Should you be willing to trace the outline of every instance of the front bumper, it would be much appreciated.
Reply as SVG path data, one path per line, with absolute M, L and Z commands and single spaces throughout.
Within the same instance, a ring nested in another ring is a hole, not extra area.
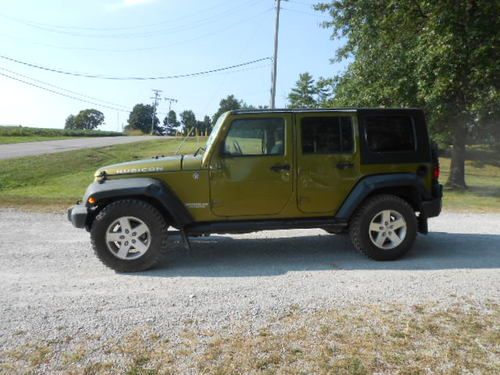
M 68 219 L 72 224 L 74 226 L 77 228 L 85 228 L 86 226 L 88 214 L 88 208 L 81 204 L 79 204 L 69 208 L 67 213 Z

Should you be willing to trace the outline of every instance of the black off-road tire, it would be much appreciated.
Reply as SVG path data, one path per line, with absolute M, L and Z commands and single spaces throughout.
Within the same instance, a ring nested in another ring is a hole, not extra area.
M 410 250 L 414 242 L 417 232 L 417 219 L 413 208 L 404 200 L 396 196 L 387 194 L 380 194 L 370 198 L 359 207 L 350 221 L 349 230 L 350 236 L 353 244 L 356 249 L 365 255 L 375 260 L 382 261 L 387 261 L 399 259 Z M 370 224 L 377 214 L 384 210 L 393 210 L 399 212 L 406 222 L 406 235 L 403 241 L 397 246 L 391 249 L 381 249 L 374 244 L 370 238 Z
M 103 264 L 119 273 L 137 272 L 149 269 L 156 265 L 164 256 L 167 252 L 168 225 L 163 215 L 154 207 L 150 204 L 141 200 L 127 199 L 112 202 L 101 210 L 93 221 L 90 233 L 92 245 L 95 253 Z M 115 256 L 108 247 L 106 243 L 106 232 L 109 226 L 120 217 L 135 217 L 143 221 L 148 227 L 151 235 L 149 249 L 137 259 L 129 260 L 121 259 Z

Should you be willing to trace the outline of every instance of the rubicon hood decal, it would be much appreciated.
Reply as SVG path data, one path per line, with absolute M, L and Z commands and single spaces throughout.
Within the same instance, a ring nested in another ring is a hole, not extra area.
M 159 172 L 164 171 L 163 167 L 149 167 L 144 168 L 138 168 L 122 169 L 118 169 L 113 172 L 116 174 L 123 174 L 140 173 L 144 173 Z

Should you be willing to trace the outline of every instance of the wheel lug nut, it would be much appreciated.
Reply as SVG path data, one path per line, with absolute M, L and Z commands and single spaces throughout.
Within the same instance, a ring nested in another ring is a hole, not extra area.
M 384 226 L 380 226 L 379 228 L 380 230 L 384 230 Z
M 134 232 L 133 231 L 132 236 L 136 236 L 136 232 Z
M 134 240 L 133 238 L 132 243 L 135 244 L 136 242 L 135 238 Z
M 125 230 L 125 233 L 128 234 L 129 234 L 129 230 Z
M 125 239 L 125 237 L 126 236 L 122 235 L 118 238 L 123 239 Z

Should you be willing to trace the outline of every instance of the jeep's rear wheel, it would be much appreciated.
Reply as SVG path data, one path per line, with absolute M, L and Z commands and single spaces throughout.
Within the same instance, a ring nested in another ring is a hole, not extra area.
M 91 229 L 91 239 L 94 250 L 99 259 L 107 266 L 118 272 L 135 272 L 149 269 L 159 262 L 166 250 L 168 226 L 162 214 L 149 203 L 138 200 L 119 200 L 108 205 L 96 216 Z
M 349 230 L 354 247 L 364 254 L 375 260 L 394 260 L 399 258 L 409 251 L 415 239 L 417 231 L 417 220 L 414 212 L 411 206 L 405 201 L 397 196 L 389 195 L 378 195 L 371 198 L 362 205 L 357 211 L 351 221 Z

